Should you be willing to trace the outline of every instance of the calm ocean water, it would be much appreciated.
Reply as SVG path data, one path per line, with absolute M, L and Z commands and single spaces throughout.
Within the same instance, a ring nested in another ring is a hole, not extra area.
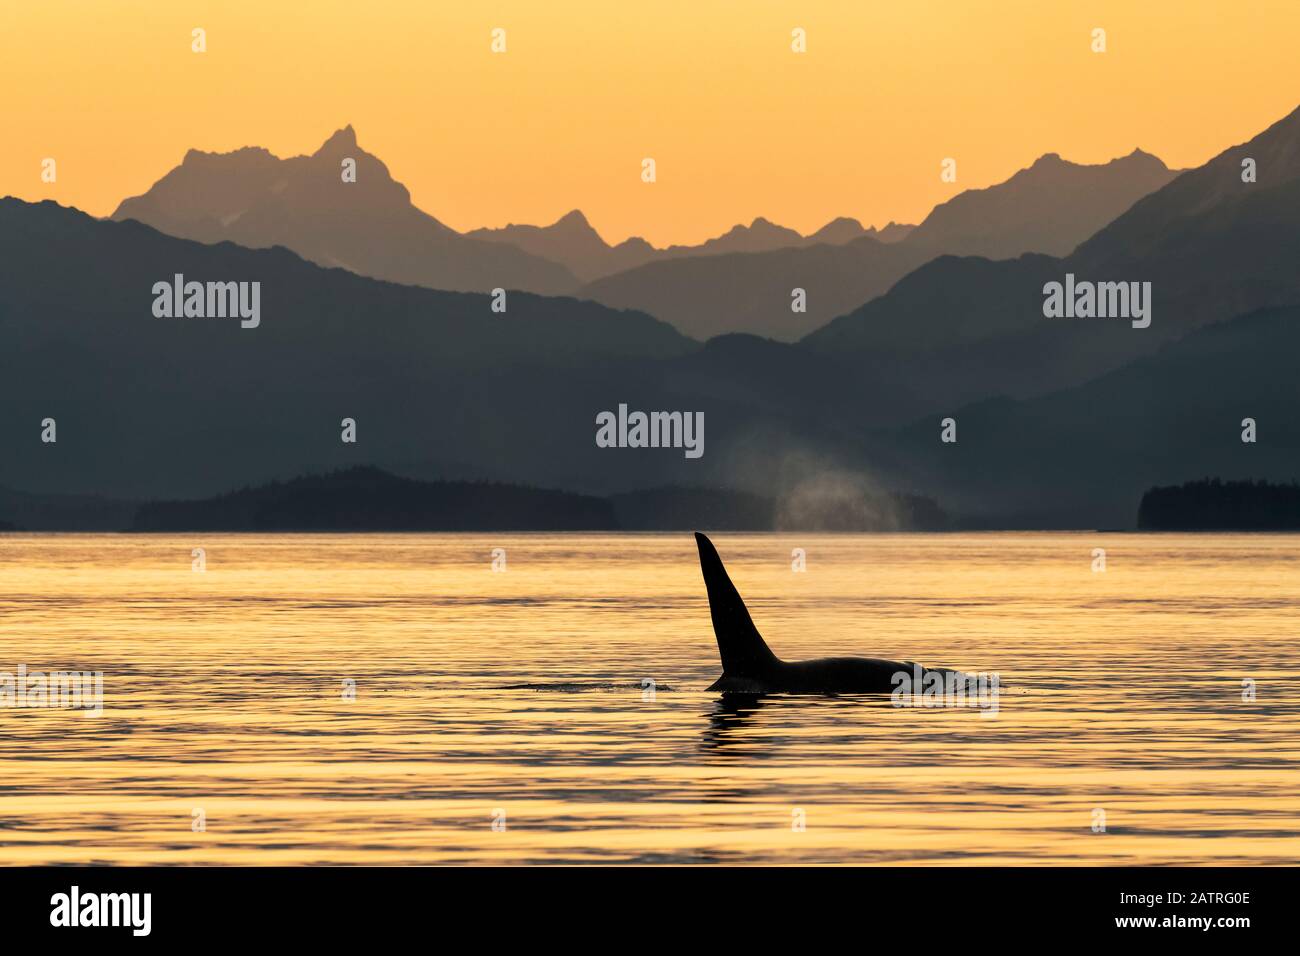
M 720 671 L 691 535 L 42 535 L 0 534 L 0 671 L 102 670 L 105 712 L 0 708 L 0 863 L 848 862 L 853 863 L 1295 863 L 1300 860 L 1300 538 L 1287 536 L 1044 534 L 912 535 L 715 535 L 715 541 L 765 638 L 786 659 L 858 653 L 1001 674 L 999 710 L 892 708 L 887 699 L 775 697 L 734 706 L 703 690 Z M 794 547 L 807 550 L 807 572 L 791 571 Z M 505 573 L 491 571 L 492 549 L 505 548 Z M 192 571 L 192 548 L 206 550 L 206 572 Z M 1106 572 L 1092 571 L 1096 547 L 1106 549 Z

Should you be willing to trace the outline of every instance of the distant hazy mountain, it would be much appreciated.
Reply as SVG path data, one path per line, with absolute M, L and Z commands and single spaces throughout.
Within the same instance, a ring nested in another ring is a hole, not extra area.
M 1100 165 L 1084 165 L 1068 162 L 1055 153 L 1045 155 L 1004 182 L 984 189 L 969 189 L 939 205 L 903 240 L 909 244 L 952 255 L 975 255 L 993 259 L 1012 258 L 1030 252 L 1063 257 L 1142 198 L 1168 184 L 1177 174 L 1156 157 L 1136 149 L 1132 154 Z
M 760 216 L 748 225 L 737 225 L 722 235 L 696 245 L 673 245 L 659 250 L 637 236 L 613 246 L 605 242 L 579 210 L 573 210 L 549 226 L 511 225 L 496 229 L 477 229 L 465 234 L 471 238 L 513 245 L 531 254 L 560 263 L 579 279 L 589 282 L 654 261 L 745 252 L 764 252 L 826 243 L 841 245 L 866 235 L 885 243 L 903 239 L 913 227 L 891 222 L 882 229 L 864 228 L 858 220 L 845 217 L 837 218 L 807 237 L 791 229 L 774 224 Z
M 898 279 L 927 259 L 929 253 L 902 243 L 884 243 L 867 235 L 842 244 L 814 244 L 763 252 L 686 256 L 653 262 L 589 283 L 579 294 L 609 306 L 646 311 L 668 321 L 694 338 L 707 338 L 731 332 L 744 332 L 792 342 L 858 305 L 885 292 Z M 804 311 L 794 312 L 794 289 L 804 290 Z
M 867 236 L 884 243 L 898 241 L 906 237 L 914 227 L 890 222 L 881 231 L 872 227 L 864 229 L 858 220 L 847 217 L 838 217 L 807 237 L 792 229 L 775 224 L 762 217 L 757 217 L 748 226 L 738 224 L 724 234 L 696 246 L 672 245 L 661 251 L 661 257 L 668 257 L 767 252 L 781 249 L 803 247 L 824 243 L 839 245 Z
M 695 246 L 673 245 L 664 249 L 662 255 L 671 257 L 682 256 L 714 255 L 741 252 L 765 252 L 804 244 L 804 237 L 794 230 L 775 224 L 762 217 L 757 217 L 749 225 L 737 224 L 725 233 Z
M 893 513 L 869 516 L 873 527 L 914 526 L 919 512 L 890 492 L 929 496 L 951 514 L 1033 526 L 1132 526 L 1142 491 L 1204 475 L 1286 481 L 1300 474 L 1300 379 L 1293 370 L 1300 339 L 1300 120 L 1299 110 L 1249 142 L 1165 185 L 1065 258 L 1036 254 L 1001 260 L 943 255 L 914 269 L 898 261 L 928 250 L 873 239 L 653 262 L 621 275 L 659 269 L 637 294 L 653 302 L 654 288 L 711 295 L 691 319 L 706 328 L 731 312 L 761 323 L 788 319 L 791 287 L 806 288 L 810 311 L 835 280 L 865 282 L 875 269 L 902 268 L 890 291 L 794 344 L 734 333 L 700 344 L 642 313 L 612 310 L 593 302 L 511 293 L 506 314 L 491 313 L 488 297 L 398 286 L 312 265 L 286 250 L 184 242 L 134 222 L 99 221 L 56 205 L 0 200 L 0 461 L 0 486 L 48 494 L 91 493 L 121 498 L 198 497 L 252 483 L 365 463 L 425 479 L 443 477 L 440 462 L 454 462 L 455 474 L 603 495 L 657 487 L 728 488 L 769 499 L 777 516 L 850 515 L 876 501 Z M 262 282 L 261 326 L 248 331 L 232 319 L 163 319 L 152 316 L 153 284 L 179 273 L 190 279 Z M 1137 330 L 1125 319 L 1044 318 L 1043 285 L 1070 272 L 1083 281 L 1151 282 L 1152 323 Z M 705 454 L 695 461 L 676 448 L 607 448 L 594 442 L 595 415 L 620 407 L 704 413 Z M 717 506 L 736 519 L 756 502 L 718 502 L 708 494 L 628 499 L 650 525 Z M 343 417 L 357 420 L 358 443 L 339 442 Z M 57 418 L 58 443 L 40 442 L 40 422 Z M 942 417 L 956 419 L 957 443 L 940 442 Z M 1242 418 L 1258 422 L 1258 442 L 1241 442 Z M 1259 181 L 1242 182 L 1240 159 L 1255 159 Z M 764 314 L 768 297 L 784 312 Z
M 666 324 L 642 314 L 611 311 L 595 303 L 509 292 L 504 314 L 491 311 L 491 297 L 399 286 L 313 265 L 284 249 L 253 250 L 229 243 L 209 245 L 169 237 L 137 222 L 98 220 L 50 202 L 31 204 L 0 199 L 0 296 L 0 447 L 13 449 L 0 458 L 0 486 L 47 493 L 88 492 L 124 497 L 201 495 L 320 467 L 429 458 L 470 461 L 480 473 L 495 460 L 527 477 L 528 465 L 555 452 L 545 389 L 561 391 L 577 369 L 605 370 L 631 358 L 666 357 L 699 349 Z M 180 273 L 189 282 L 260 282 L 260 326 L 242 329 L 238 318 L 157 318 L 152 287 Z M 583 446 L 592 445 L 594 413 L 628 399 L 613 388 L 583 402 L 569 425 Z M 354 418 L 360 435 L 355 445 L 341 443 L 341 419 Z M 57 420 L 57 444 L 40 442 L 40 423 L 47 417 Z
M 1042 284 L 1060 271 L 1060 260 L 1040 255 L 1026 255 L 1017 259 L 993 261 L 981 258 L 945 256 L 929 261 L 899 279 L 888 292 L 807 336 L 807 343 L 817 349 L 862 351 L 935 350 L 964 345 L 1023 328 L 1036 314 L 1041 318 Z M 910 248 L 904 242 L 898 248 Z
M 1182 255 L 1179 246 L 1189 240 L 1183 235 L 1189 231 L 1202 235 L 1208 229 L 1230 232 L 1267 218 L 1263 210 L 1252 205 L 1262 193 L 1272 198 L 1295 195 L 1292 190 L 1275 194 L 1274 189 L 1293 186 L 1300 177 L 1300 107 L 1247 142 L 1227 149 L 1202 166 L 1182 173 L 1169 185 L 1141 199 L 1105 229 L 1079 246 L 1075 261 L 1090 268 L 1105 268 L 1107 264 L 1143 256 L 1158 258 Z M 1243 182 L 1243 160 L 1254 160 L 1255 183 Z M 1288 214 L 1284 209 L 1277 219 L 1289 222 Z
M 1300 307 L 1264 311 L 1202 328 L 1156 352 L 1081 386 L 1022 401 L 990 400 L 951 410 L 958 428 L 956 444 L 940 443 L 938 417 L 922 420 L 878 442 L 878 457 L 905 463 L 894 478 L 932 494 L 957 511 L 1033 515 L 1047 524 L 1133 527 L 1143 492 L 1155 485 L 1175 484 L 1194 476 L 1290 481 L 1300 473 L 1300 377 L 1295 374 L 1294 356 L 1300 352 Z M 1257 443 L 1242 442 L 1243 418 L 1257 421 Z
M 412 205 L 407 188 L 392 179 L 383 161 L 359 148 L 351 125 L 333 134 L 314 155 L 281 159 L 261 148 L 246 148 L 222 155 L 191 150 L 181 163 L 141 196 L 124 200 L 112 216 L 114 220 L 136 219 L 170 235 L 210 243 L 228 240 L 253 249 L 281 245 L 316 263 L 391 281 L 450 290 L 485 292 L 497 287 L 555 294 L 571 292 L 578 282 L 565 267 L 512 246 L 466 238 Z M 349 158 L 356 161 L 356 182 L 343 182 L 342 162 Z
M 497 229 L 476 229 L 465 234 L 471 238 L 515 246 L 529 253 L 564 265 L 572 274 L 585 281 L 642 264 L 661 253 L 644 240 L 634 237 L 612 247 L 604 241 L 579 210 L 573 210 L 549 226 L 511 225 Z
M 908 373 L 938 409 L 996 394 L 1025 397 L 1080 383 L 1144 355 L 1206 323 L 1225 320 L 1258 309 L 1300 303 L 1300 147 L 1300 109 L 1241 147 L 1234 147 L 1202 167 L 1187 172 L 1137 204 L 1064 259 L 1033 255 L 1003 261 L 945 256 L 935 259 L 897 283 L 886 295 L 829 323 L 803 340 L 809 348 L 856 363 L 865 374 L 881 366 Z M 1088 281 L 1151 282 L 1153 312 L 1150 328 L 1134 329 L 1124 320 L 1044 318 L 1043 287 L 1049 281 L 1063 281 L 1067 273 Z M 1254 156 L 1260 172 L 1259 182 L 1243 183 L 1239 158 Z
M 230 243 L 208 245 L 169 237 L 139 223 L 98 220 L 48 202 L 37 204 L 0 200 L 0 402 L 0 486 L 50 494 L 92 493 L 126 499 L 194 499 L 276 479 L 366 463 L 416 479 L 485 479 L 604 495 L 667 485 L 732 489 L 772 498 L 779 513 L 801 519 L 863 504 L 893 490 L 860 478 L 862 429 L 907 418 L 923 406 L 908 382 L 886 374 L 865 381 L 815 352 L 750 336 L 722 336 L 702 346 L 643 313 L 612 311 L 596 303 L 511 292 L 506 313 L 492 313 L 489 297 L 399 286 L 315 266 L 284 249 L 252 250 Z M 245 330 L 235 318 L 156 318 L 153 287 L 179 273 L 190 281 L 261 282 L 260 326 Z M 704 457 L 687 459 L 682 448 L 602 448 L 595 442 L 597 414 L 620 408 L 704 414 Z M 57 443 L 41 443 L 42 420 L 57 420 Z M 356 444 L 340 441 L 345 417 L 356 421 Z M 902 514 L 876 517 L 893 527 L 910 519 Z M 3 519 L 23 526 L 23 516 L 0 513 Z
M 847 217 L 839 217 L 828 223 L 820 229 L 804 238 L 805 244 L 827 243 L 843 244 L 863 236 L 869 236 L 885 243 L 900 241 L 912 232 L 916 226 L 900 224 L 891 221 L 884 227 L 878 230 L 873 226 L 864 229 L 858 220 Z
M 674 247 L 656 256 L 656 260 L 589 283 L 580 294 L 611 306 L 648 311 L 697 339 L 739 330 L 791 342 L 889 290 L 905 274 L 940 255 L 979 255 L 1000 260 L 1029 252 L 1064 255 L 1147 193 L 1169 182 L 1176 175 L 1154 157 L 1136 150 L 1132 155 L 1097 167 L 1072 164 L 1051 153 L 1003 183 L 983 190 L 968 190 L 939 206 L 916 228 L 891 223 L 882 230 L 864 230 L 858 221 L 840 217 L 806 239 L 761 219 L 693 249 Z M 808 298 L 807 313 L 791 313 L 789 306 L 793 288 L 805 288 Z M 766 248 L 762 256 L 750 259 L 734 256 L 703 258 L 725 247 L 741 253 Z M 911 335 L 913 322 L 895 323 L 881 335 Z M 947 302 L 955 317 L 980 306 L 975 302 Z M 840 245 L 838 251 L 818 243 Z
M 756 217 L 749 225 L 737 224 L 723 234 L 696 245 L 675 244 L 655 251 L 654 259 L 661 259 L 741 253 L 759 253 L 826 243 L 840 245 L 868 235 L 882 242 L 892 242 L 903 238 L 913 227 L 891 222 L 881 230 L 863 228 L 858 220 L 846 217 L 834 219 L 815 233 L 805 236 L 790 228 L 778 225 L 762 217 Z

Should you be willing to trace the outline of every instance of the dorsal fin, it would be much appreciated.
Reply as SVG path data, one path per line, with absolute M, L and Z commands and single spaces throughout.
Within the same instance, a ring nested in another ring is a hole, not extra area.
M 743 601 L 730 579 L 712 542 L 704 535 L 697 532 L 696 537 L 702 572 L 706 586 L 713 625 L 725 674 L 738 677 L 764 675 L 780 662 L 768 647 L 754 625 Z

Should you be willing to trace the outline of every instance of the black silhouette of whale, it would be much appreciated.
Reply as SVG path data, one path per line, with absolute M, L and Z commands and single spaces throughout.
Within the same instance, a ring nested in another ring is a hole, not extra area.
M 901 684 L 895 675 L 906 674 L 909 680 L 935 673 L 968 680 L 970 676 L 949 668 L 922 668 L 913 663 L 871 658 L 848 657 L 789 662 L 780 660 L 769 648 L 757 630 L 741 597 L 730 579 L 712 542 L 698 531 L 695 536 L 724 674 L 707 690 L 739 694 L 868 694 L 891 693 Z

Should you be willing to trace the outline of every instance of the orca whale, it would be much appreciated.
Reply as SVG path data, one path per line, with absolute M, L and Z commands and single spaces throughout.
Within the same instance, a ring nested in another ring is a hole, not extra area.
M 896 675 L 904 674 L 908 676 L 930 674 L 968 676 L 950 668 L 923 668 L 913 663 L 861 657 L 828 658 L 791 662 L 781 661 L 769 648 L 757 630 L 741 597 L 730 579 L 714 546 L 706 535 L 696 532 L 695 536 L 708 597 L 712 622 L 723 666 L 723 675 L 707 689 L 725 694 L 868 694 L 891 693 L 901 684 Z

